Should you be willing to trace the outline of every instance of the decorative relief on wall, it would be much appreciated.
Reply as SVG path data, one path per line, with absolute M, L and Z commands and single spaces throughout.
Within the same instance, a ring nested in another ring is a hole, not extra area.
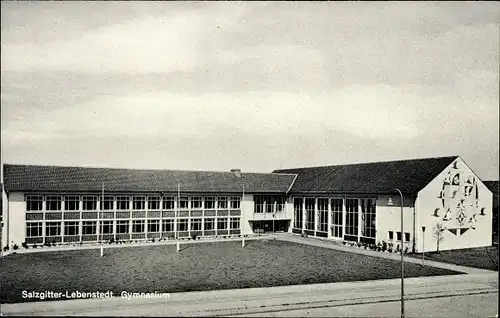
M 485 207 L 480 206 L 479 197 L 479 192 L 476 177 L 472 174 L 462 169 L 459 161 L 456 161 L 447 173 L 443 181 L 442 188 L 438 196 L 441 200 L 441 206 L 434 209 L 434 216 L 441 219 L 443 226 L 450 232 L 455 235 L 461 235 L 470 229 L 475 230 L 475 224 L 479 221 L 481 216 L 485 216 Z

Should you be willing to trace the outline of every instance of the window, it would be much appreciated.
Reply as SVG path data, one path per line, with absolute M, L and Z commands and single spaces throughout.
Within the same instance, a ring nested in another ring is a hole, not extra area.
M 42 230 L 43 230 L 42 226 L 42 222 L 30 222 L 32 223 L 27 223 L 27 237 L 42 237 Z
M 159 210 L 160 208 L 160 197 L 156 196 L 149 196 L 148 199 L 148 209 L 151 210 Z
M 164 197 L 163 200 L 163 209 L 166 210 L 173 210 L 174 208 L 174 201 L 175 203 L 174 197 Z
M 332 236 L 339 238 L 343 238 L 343 199 L 339 198 L 332 198 L 330 202 L 331 206 L 332 229 Z
M 100 198 L 102 201 L 100 205 L 102 210 L 113 210 L 114 201 L 114 197 L 112 196 L 105 196 Z
M 186 197 L 180 197 L 178 202 L 179 204 L 178 209 L 188 209 L 189 207 L 189 199 Z
M 401 232 L 397 232 L 397 241 L 401 241 Z
M 177 231 L 188 231 L 188 219 L 178 219 L 177 222 Z
M 135 233 L 143 233 L 145 230 L 145 220 L 133 220 L 132 228 L 132 232 Z
M 285 203 L 286 199 L 287 198 L 283 196 L 279 196 L 277 197 L 276 198 L 276 212 L 279 213 L 284 211 Z
M 130 225 L 128 220 L 118 220 L 116 223 L 116 233 L 119 234 L 125 234 L 129 233 L 129 229 Z
M 231 218 L 230 221 L 230 229 L 240 229 L 240 218 Z
M 358 233 L 358 222 L 359 210 L 358 199 L 347 198 L 345 199 L 346 211 L 346 221 L 345 238 L 346 240 L 357 241 Z
M 207 218 L 205 219 L 204 220 L 204 230 L 214 230 L 215 228 L 215 219 L 213 218 Z
M 130 205 L 129 197 L 127 196 L 118 196 L 116 197 L 117 205 L 117 210 L 129 210 L 129 203 Z
M 97 197 L 95 196 L 83 196 L 82 200 L 83 204 L 83 210 L 96 210 L 97 208 Z
M 328 199 L 326 198 L 318 198 L 318 221 L 317 231 L 326 232 L 328 232 Z
M 162 220 L 162 231 L 165 232 L 173 232 L 174 230 L 174 220 L 172 219 L 166 219 Z
M 303 217 L 302 213 L 303 207 L 303 199 L 301 198 L 294 198 L 294 228 L 298 229 L 302 229 L 303 221 Z
M 201 197 L 192 197 L 191 200 L 191 208 L 194 209 L 202 209 L 203 198 Z
M 268 196 L 264 198 L 265 202 L 265 212 L 268 213 L 274 213 L 275 211 L 275 197 L 271 196 Z
M 191 219 L 191 230 L 194 231 L 201 231 L 202 220 L 197 218 L 198 219 Z
M 96 230 L 97 222 L 95 221 L 83 221 L 82 224 L 82 234 L 85 235 L 93 235 L 97 233 Z
M 72 196 L 65 196 L 64 201 L 65 210 L 68 211 L 72 211 L 79 210 L 79 200 L 80 200 L 79 196 L 75 196 L 71 195 Z
M 46 196 L 46 210 L 49 211 L 60 211 L 61 209 L 61 204 L 62 200 L 61 196 Z
M 240 197 L 231 197 L 230 200 L 230 208 L 233 209 L 240 209 L 240 205 L 241 199 Z
M 361 202 L 361 236 L 369 238 L 375 238 L 376 234 L 376 203 L 375 199 L 361 199 L 360 204 Z
M 228 198 L 226 197 L 218 197 L 217 199 L 218 205 L 218 209 L 227 209 L 228 207 Z
M 160 225 L 160 220 L 148 220 L 148 232 L 153 233 L 158 233 L 160 229 L 159 227 Z
M 255 206 L 254 214 L 255 213 L 263 213 L 264 211 L 265 198 L 262 196 L 254 196 Z
M 133 210 L 144 210 L 145 208 L 145 197 L 143 196 L 135 196 L 132 198 L 132 202 Z
M 222 230 L 226 230 L 228 226 L 227 219 L 228 218 L 219 218 L 217 221 L 217 229 Z
M 215 197 L 205 197 L 205 209 L 215 209 Z
M 101 221 L 100 228 L 100 233 L 103 234 L 113 234 L 113 221 Z M 127 229 L 125 232 L 122 233 L 128 233 L 128 226 Z M 129 222 L 127 221 L 118 221 L 121 222 Z
M 404 234 L 404 238 L 405 242 L 409 242 L 410 240 L 410 233 L 406 232 Z
M 64 235 L 79 235 L 79 222 L 77 221 L 71 221 L 67 222 L 64 222 Z
M 46 222 L 46 229 L 45 227 L 46 232 L 46 236 L 57 236 L 61 235 L 61 223 L 59 222 Z
M 393 231 L 389 231 L 388 234 L 388 236 L 389 240 L 393 240 L 394 238 Z
M 314 230 L 315 220 L 315 213 L 314 209 L 315 205 L 315 198 L 306 198 L 305 201 L 305 210 L 306 214 L 305 219 L 305 228 L 308 230 Z
M 43 197 L 41 196 L 28 195 L 26 198 L 27 211 L 42 211 L 42 209 Z

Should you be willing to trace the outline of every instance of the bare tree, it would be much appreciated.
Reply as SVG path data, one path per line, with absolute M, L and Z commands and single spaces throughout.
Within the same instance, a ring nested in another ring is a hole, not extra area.
M 435 227 L 433 229 L 433 236 L 436 240 L 437 247 L 436 252 L 438 255 L 440 252 L 439 250 L 440 242 L 442 242 L 444 238 L 443 233 L 445 230 L 444 226 L 440 223 L 437 223 Z

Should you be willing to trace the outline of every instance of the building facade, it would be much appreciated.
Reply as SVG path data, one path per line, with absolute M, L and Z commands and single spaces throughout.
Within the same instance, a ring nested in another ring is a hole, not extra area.
M 448 157 L 349 165 L 278 170 L 267 174 L 233 172 L 207 172 L 66 167 L 11 165 L 4 164 L 3 218 L 2 245 L 27 243 L 29 245 L 51 243 L 72 244 L 82 242 L 130 241 L 151 239 L 245 235 L 269 232 L 288 232 L 331 239 L 352 241 L 373 244 L 384 241 L 407 247 L 414 252 L 428 251 L 441 250 L 491 245 L 492 194 L 460 157 Z M 402 215 L 404 223 L 404 230 L 399 229 Z M 402 202 L 396 189 L 401 191 L 403 198 Z

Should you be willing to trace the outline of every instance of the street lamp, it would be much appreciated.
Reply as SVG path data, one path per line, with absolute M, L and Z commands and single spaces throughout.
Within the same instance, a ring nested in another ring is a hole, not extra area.
M 404 256 L 403 252 L 404 248 L 403 249 L 404 235 L 404 228 L 403 215 L 404 217 L 403 210 L 403 196 L 402 192 L 398 189 L 394 189 L 400 194 L 401 202 L 401 254 L 401 317 L 404 318 Z

